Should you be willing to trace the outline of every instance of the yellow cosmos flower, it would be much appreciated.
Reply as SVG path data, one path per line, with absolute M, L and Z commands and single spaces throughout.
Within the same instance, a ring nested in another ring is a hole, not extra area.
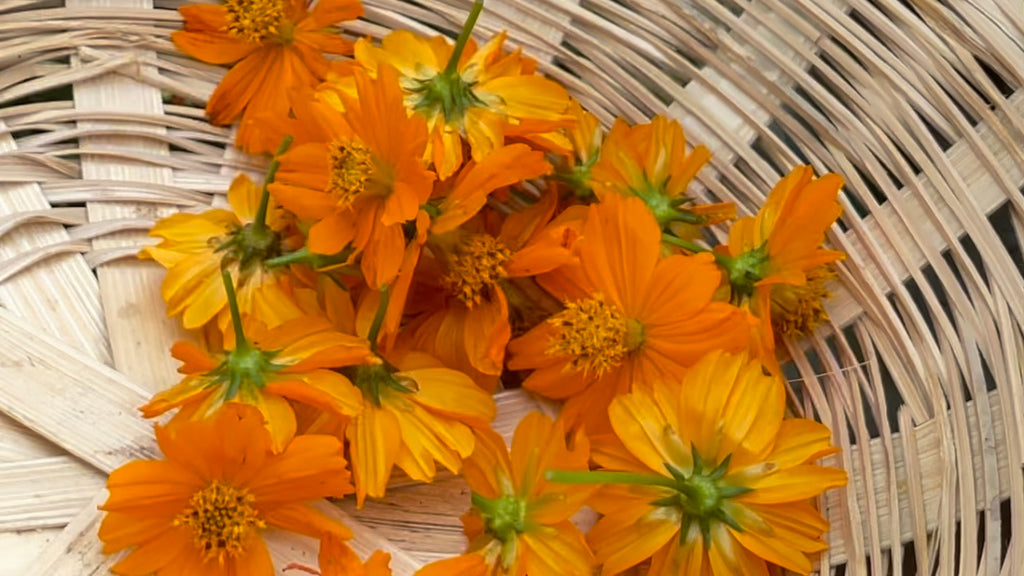
M 703 574 L 711 576 L 768 576 L 770 563 L 804 575 L 813 569 L 811 557 L 828 546 L 820 537 L 829 527 L 810 501 L 826 490 L 847 484 L 846 471 L 810 463 L 836 451 L 830 444 L 830 432 L 823 424 L 803 419 L 784 420 L 785 392 L 780 379 L 765 374 L 761 361 L 715 351 L 691 367 L 681 384 L 658 381 L 637 386 L 632 393 L 613 400 L 609 413 L 615 436 L 594 441 L 593 460 L 606 470 L 591 472 L 554 472 L 549 475 L 554 480 L 607 483 L 588 503 L 603 516 L 587 535 L 604 576 L 616 575 L 650 558 L 649 576 L 676 576 L 680 574 Z
M 433 563 L 419 570 L 415 576 L 520 576 L 591 576 L 596 563 L 579 530 L 570 520 L 592 491 L 587 487 L 549 482 L 544 476 L 547 469 L 554 467 L 566 470 L 588 470 L 589 443 L 579 430 L 567 441 L 563 423 L 535 412 L 526 416 L 517 427 L 510 455 L 502 438 L 491 430 L 481 431 L 473 454 L 466 462 L 464 476 L 472 491 L 473 508 L 462 518 L 469 542 L 469 550 L 463 555 Z
M 436 361 L 421 354 L 412 353 L 396 359 L 393 365 L 389 363 L 364 365 L 350 371 L 354 383 L 362 393 L 364 407 L 360 413 L 346 420 L 344 428 L 349 447 L 357 498 L 360 506 L 366 497 L 383 497 L 394 465 L 399 466 L 411 479 L 429 483 L 436 475 L 436 463 L 457 474 L 462 466 L 462 461 L 471 454 L 475 446 L 474 429 L 486 427 L 496 414 L 496 408 L 492 397 L 481 389 L 465 374 L 443 367 Z
M 500 33 L 478 49 L 469 37 L 483 4 L 477 1 L 454 47 L 442 37 L 425 38 L 404 30 L 395 31 L 384 38 L 379 48 L 364 38 L 355 44 L 355 59 L 374 74 L 380 64 L 388 64 L 398 69 L 408 108 L 427 119 L 430 133 L 427 155 L 441 179 L 446 179 L 463 164 L 462 142 L 468 141 L 474 160 L 479 161 L 504 144 L 507 137 L 556 136 L 551 134 L 572 120 L 565 112 L 570 102 L 567 93 L 559 84 L 535 74 L 536 63 L 517 51 L 507 54 L 503 51 L 506 34 Z
M 261 414 L 249 406 L 234 404 L 223 409 L 213 420 L 179 422 L 166 427 L 156 426 L 156 437 L 165 460 L 132 461 L 112 472 L 107 483 L 109 497 L 101 507 L 106 513 L 98 532 L 106 555 L 130 548 L 131 552 L 110 569 L 119 576 L 173 576 L 202 574 L 206 576 L 271 576 L 276 573 L 261 532 L 270 526 L 313 537 L 352 538 L 349 529 L 307 504 L 323 497 L 341 497 L 352 492 L 340 441 L 327 435 L 296 437 L 282 452 L 273 454 Z
M 589 183 L 596 195 L 602 199 L 611 194 L 639 197 L 645 202 L 662 227 L 671 226 L 683 236 L 693 236 L 696 228 L 714 224 L 735 217 L 735 205 L 728 203 L 694 206 L 692 198 L 686 195 L 686 190 L 697 173 L 710 160 L 710 151 L 701 144 L 688 151 L 685 135 L 679 123 L 662 116 L 657 116 L 649 123 L 630 126 L 621 118 L 617 120 L 603 141 L 599 158 L 591 170 Z
M 334 370 L 374 359 L 366 340 L 333 330 L 329 322 L 322 317 L 302 317 L 268 330 L 257 321 L 250 322 L 251 343 L 247 340 L 239 320 L 235 325 L 236 342 L 233 349 L 217 354 L 211 354 L 187 342 L 177 342 L 171 352 L 184 363 L 179 370 L 186 376 L 179 384 L 155 395 L 141 410 L 145 417 L 154 417 L 175 408 L 183 408 L 175 419 L 208 420 L 227 403 L 243 403 L 255 406 L 264 416 L 276 450 L 281 450 L 296 432 L 296 416 L 286 398 L 341 415 L 356 415 L 362 408 L 362 396 L 346 377 Z M 236 308 L 233 289 L 227 289 L 232 308 Z
M 261 204 L 261 190 L 244 175 L 238 175 L 229 187 L 228 198 L 232 210 L 216 209 L 197 214 L 181 213 L 161 219 L 149 234 L 163 239 L 159 244 L 142 249 L 139 257 L 156 260 L 168 270 L 161 289 L 170 316 L 182 315 L 182 323 L 186 329 L 198 329 L 215 318 L 223 331 L 228 329 L 230 318 L 220 272 L 222 268 L 229 270 L 239 283 L 238 292 L 240 308 L 243 314 L 256 316 L 271 327 L 302 315 L 291 296 L 290 281 L 284 268 L 268 268 L 265 262 L 288 250 L 297 248 L 295 239 L 290 233 L 292 223 L 272 201 L 266 205 Z
M 778 182 L 757 216 L 738 219 L 730 230 L 728 243 L 717 258 L 725 267 L 733 301 L 744 305 L 761 320 L 758 339 L 767 356 L 773 356 L 775 334 L 794 335 L 808 332 L 827 317 L 822 302 L 828 295 L 824 282 L 835 277 L 833 263 L 846 257 L 843 252 L 821 248 L 826 231 L 842 213 L 837 197 L 844 180 L 838 174 L 828 174 L 814 179 L 812 167 L 800 166 Z

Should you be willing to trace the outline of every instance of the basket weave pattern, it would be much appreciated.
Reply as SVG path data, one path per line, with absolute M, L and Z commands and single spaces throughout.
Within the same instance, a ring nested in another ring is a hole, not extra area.
M 828 308 L 832 321 L 806 340 L 788 344 L 791 405 L 830 426 L 842 453 L 827 463 L 847 469 L 851 485 L 821 502 L 832 527 L 822 573 L 1024 574 L 1024 363 L 1024 267 L 1019 240 L 1024 222 L 1024 5 L 1009 0 L 490 0 L 476 30 L 478 38 L 501 29 L 607 125 L 618 114 L 636 123 L 662 113 L 680 119 L 691 142 L 706 144 L 715 154 L 693 192 L 704 201 L 733 201 L 742 215 L 753 213 L 778 177 L 800 162 L 845 175 L 844 214 L 828 240 L 848 254 Z M 153 454 L 150 426 L 133 409 L 177 377 L 167 349 L 184 334 L 164 314 L 159 266 L 133 258 L 155 220 L 178 210 L 224 203 L 223 193 L 237 171 L 259 172 L 260 163 L 229 148 L 232 134 L 205 122 L 203 106 L 224 70 L 191 60 L 174 50 L 168 34 L 181 25 L 175 0 L 0 0 L 0 460 L 0 574 L 65 575 L 104 573 L 109 565 L 95 536 L 105 474 L 129 458 Z M 457 517 L 468 505 L 468 490 L 450 477 L 428 486 L 402 486 L 384 503 L 329 510 L 357 528 L 356 550 L 388 549 L 396 574 L 408 575 L 428 561 L 459 552 L 465 544 Z M 365 0 L 367 16 L 351 27 L 351 34 L 380 36 L 394 28 L 455 36 L 471 0 Z M 500 393 L 498 430 L 507 434 L 536 401 L 514 391 Z M 269 542 L 276 561 L 313 561 L 313 542 L 278 534 Z

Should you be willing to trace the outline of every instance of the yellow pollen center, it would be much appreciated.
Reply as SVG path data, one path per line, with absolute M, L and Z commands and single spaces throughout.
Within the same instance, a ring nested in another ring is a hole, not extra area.
M 603 301 L 602 297 L 598 297 L 567 303 L 564 310 L 548 319 L 548 323 L 557 328 L 558 332 L 546 350 L 547 355 L 573 356 L 571 364 L 574 369 L 599 376 L 619 365 L 628 353 L 638 348 L 643 342 L 643 326 L 635 320 L 627 318 L 618 308 Z
M 266 524 L 259 516 L 253 505 L 255 497 L 244 490 L 237 489 L 229 485 L 216 481 L 192 495 L 189 506 L 174 519 L 173 524 L 177 526 L 188 526 L 192 531 L 194 544 L 204 555 L 204 561 L 213 558 L 223 561 L 225 555 L 236 557 L 244 552 L 245 543 L 252 530 L 265 528 Z
M 487 234 L 479 234 L 470 237 L 459 244 L 448 263 L 448 273 L 442 278 L 446 288 L 470 308 L 480 303 L 484 296 L 497 285 L 498 281 L 508 277 L 504 265 L 513 255 L 500 241 Z
M 830 266 L 820 266 L 807 272 L 807 282 L 803 285 L 798 286 L 779 284 L 772 286 L 771 297 L 771 320 L 777 334 L 784 336 L 797 336 L 810 333 L 820 323 L 829 319 L 822 302 L 831 295 L 824 285 L 827 281 L 836 277 L 835 271 Z
M 241 40 L 254 43 L 261 43 L 280 34 L 284 18 L 283 0 L 225 0 L 225 7 L 227 11 L 227 30 L 230 35 Z
M 348 207 L 356 197 L 367 189 L 368 184 L 375 171 L 375 167 L 372 154 L 369 148 L 357 142 L 342 142 L 336 141 L 330 145 L 329 156 L 329 191 L 335 198 L 339 207 Z

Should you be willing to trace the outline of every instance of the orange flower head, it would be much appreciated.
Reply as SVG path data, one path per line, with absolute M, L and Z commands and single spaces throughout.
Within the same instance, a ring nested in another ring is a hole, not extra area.
M 172 354 L 184 363 L 179 371 L 186 375 L 177 385 L 157 394 L 140 409 L 145 417 L 154 417 L 176 408 L 182 408 L 175 419 L 202 420 L 211 418 L 226 405 L 242 403 L 254 406 L 262 413 L 276 450 L 283 449 L 296 431 L 296 415 L 288 399 L 339 415 L 353 416 L 362 410 L 362 396 L 349 380 L 335 369 L 374 360 L 368 344 L 364 339 L 335 331 L 325 318 L 302 317 L 269 330 L 253 319 L 248 323 L 253 342 L 248 341 L 240 326 L 236 326 L 237 341 L 234 348 L 221 353 L 211 354 L 187 342 L 177 342 L 172 349 Z
M 791 335 L 809 332 L 820 322 L 828 318 L 822 303 L 828 295 L 824 282 L 836 277 L 832 265 L 846 256 L 843 252 L 821 248 L 826 232 L 842 212 L 837 197 L 844 180 L 835 173 L 814 178 L 811 167 L 803 166 L 797 168 L 778 183 L 757 216 L 738 219 L 731 229 L 723 260 L 734 303 L 744 304 L 761 319 L 761 338 L 766 348 L 773 348 L 774 334 Z
M 327 535 L 345 540 L 353 535 L 346 527 L 307 504 L 324 497 L 340 497 L 352 492 L 340 441 L 330 436 L 300 436 L 291 441 L 283 451 L 273 453 L 261 413 L 248 406 L 236 404 L 226 407 L 212 420 L 176 422 L 166 427 L 156 426 L 156 437 L 165 460 L 132 461 L 112 472 L 107 483 L 109 497 L 100 508 L 106 512 L 98 532 L 106 554 L 133 549 L 110 570 L 121 576 L 169 576 L 173 574 L 272 576 L 275 571 L 261 532 L 270 526 L 318 538 Z
M 510 454 L 503 439 L 491 430 L 481 430 L 473 454 L 466 462 L 464 476 L 472 491 L 472 509 L 462 518 L 469 543 L 468 551 L 460 556 L 432 563 L 419 570 L 415 576 L 484 575 L 591 576 L 596 562 L 579 530 L 570 519 L 593 491 L 591 487 L 554 483 L 545 479 L 545 471 L 555 467 L 565 470 L 584 471 L 588 469 L 589 443 L 580 430 L 567 440 L 563 422 L 552 420 L 536 411 L 525 417 L 517 426 Z
M 237 141 L 239 147 L 251 153 L 260 153 L 273 151 L 284 136 L 278 129 L 280 123 L 267 121 L 286 117 L 295 104 L 290 97 L 290 89 L 313 88 L 326 77 L 330 63 L 323 54 L 352 54 L 352 44 L 339 36 L 336 26 L 339 22 L 356 18 L 364 14 L 360 0 L 320 0 L 311 8 L 312 0 L 225 0 L 222 5 L 195 4 L 178 8 L 184 18 L 184 30 L 172 33 L 172 40 L 181 51 L 203 62 L 232 66 L 208 101 L 207 114 L 214 125 L 228 125 L 241 118 Z
M 706 147 L 699 145 L 688 151 L 685 135 L 679 123 L 658 115 L 650 123 L 631 126 L 621 119 L 617 120 L 605 138 L 600 150 L 600 156 L 590 172 L 590 186 L 601 200 L 611 194 L 639 197 L 645 202 L 662 227 L 681 224 L 694 228 L 714 224 L 735 216 L 735 206 L 730 203 L 695 206 L 692 198 L 686 195 L 687 188 L 697 173 L 709 161 L 710 153 Z
M 284 154 L 271 191 L 281 204 L 303 219 L 314 222 L 309 231 L 308 248 L 312 253 L 333 255 L 349 247 L 353 252 L 352 256 L 361 255 L 361 268 L 368 284 L 375 289 L 394 280 L 400 268 L 406 241 L 402 225 L 417 218 L 421 206 L 430 197 L 434 175 L 425 168 L 422 158 L 427 136 L 425 120 L 416 116 L 409 116 L 405 108 L 395 71 L 382 67 L 374 80 L 358 69 L 354 74 L 358 98 L 344 96 L 344 112 L 317 101 L 309 103 L 309 120 L 320 125 L 318 130 L 309 129 L 313 140 L 299 143 Z
M 266 265 L 267 261 L 296 246 L 290 233 L 293 223 L 272 201 L 266 213 L 266 226 L 258 229 L 252 222 L 258 211 L 261 189 L 245 175 L 238 175 L 229 187 L 228 198 L 232 210 L 216 209 L 197 214 L 181 213 L 164 218 L 153 227 L 149 235 L 163 239 L 158 245 L 140 250 L 140 257 L 156 260 L 168 270 L 161 289 L 170 316 L 181 314 L 184 327 L 188 329 L 200 328 L 215 318 L 221 330 L 227 330 L 230 320 L 226 294 L 220 276 L 221 269 L 226 269 L 238 280 L 239 303 L 243 314 L 255 316 L 272 327 L 302 315 L 294 301 L 291 294 L 291 281 L 286 268 L 271 268 Z
M 605 484 L 588 503 L 603 515 L 587 536 L 604 576 L 620 574 L 650 558 L 649 576 L 674 576 L 680 574 L 705 574 L 710 576 L 769 575 L 769 563 L 803 575 L 812 571 L 812 556 L 828 547 L 821 537 L 829 526 L 810 501 L 828 489 L 847 484 L 846 471 L 811 463 L 838 450 L 830 446 L 830 431 L 822 424 L 806 419 L 785 419 L 785 390 L 780 378 L 766 374 L 760 360 L 714 351 L 688 370 L 682 382 L 651 381 L 614 400 L 608 410 L 614 434 L 594 440 L 593 460 L 605 470 L 592 472 L 553 472 L 550 477 L 557 481 Z
M 505 349 L 511 334 L 508 302 L 511 279 L 532 275 L 550 270 L 570 260 L 571 256 L 544 227 L 554 214 L 558 195 L 550 190 L 538 203 L 507 217 L 495 235 L 463 225 L 480 223 L 483 219 L 479 212 L 494 189 L 546 174 L 551 170 L 541 153 L 521 144 L 513 144 L 497 151 L 478 163 L 470 161 L 455 180 L 453 188 L 438 204 L 427 241 L 429 256 L 424 258 L 418 275 L 423 312 L 409 324 L 413 347 L 435 356 L 446 365 L 466 373 L 488 390 L 493 390 L 503 369 Z
M 615 395 L 631 391 L 634 382 L 681 376 L 683 369 L 713 349 L 740 350 L 746 345 L 750 331 L 739 310 L 729 304 L 711 301 L 721 278 L 710 254 L 692 256 L 674 255 L 662 259 L 661 229 L 643 202 L 637 198 L 611 195 L 599 204 L 590 206 L 579 237 L 573 245 L 579 263 L 562 267 L 537 277 L 542 286 L 565 303 L 563 310 L 509 344 L 509 368 L 533 370 L 522 386 L 547 397 L 569 400 L 563 409 L 571 424 L 587 423 L 590 433 L 607 429 L 607 406 Z
M 427 120 L 430 132 L 427 155 L 442 180 L 456 172 L 463 162 L 463 140 L 468 141 L 473 159 L 479 161 L 505 144 L 506 136 L 558 138 L 556 130 L 572 121 L 566 113 L 570 98 L 564 88 L 551 80 L 535 75 L 536 62 L 516 51 L 506 55 L 503 50 L 506 34 L 500 33 L 478 49 L 468 37 L 482 3 L 478 3 L 468 18 L 462 34 L 454 46 L 442 37 L 425 38 L 403 29 L 385 36 L 379 48 L 363 38 L 355 44 L 355 58 L 374 74 L 382 63 L 398 69 L 408 108 Z

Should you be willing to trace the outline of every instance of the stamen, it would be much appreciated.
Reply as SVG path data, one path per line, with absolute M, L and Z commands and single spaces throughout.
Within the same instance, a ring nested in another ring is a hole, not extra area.
M 329 186 L 328 190 L 335 198 L 339 207 L 348 207 L 356 197 L 367 189 L 367 185 L 375 171 L 375 167 L 372 153 L 369 148 L 357 142 L 345 142 L 335 141 L 330 145 L 329 156 Z
M 454 254 L 449 260 L 447 274 L 441 279 L 446 288 L 470 308 L 480 303 L 483 298 L 496 288 L 498 282 L 508 276 L 504 264 L 512 257 L 512 253 L 499 241 L 488 234 L 479 234 L 470 237 L 457 246 Z
M 571 366 L 579 371 L 601 375 L 620 364 L 626 355 L 643 343 L 643 329 L 638 322 L 626 318 L 619 309 L 607 303 L 599 296 L 593 298 L 567 303 L 563 311 L 548 319 L 549 323 L 558 329 L 558 333 L 545 352 L 550 355 L 572 356 Z
M 261 43 L 273 37 L 278 36 L 284 19 L 284 9 L 282 0 L 225 0 L 225 7 L 227 11 L 227 32 L 232 36 L 241 40 L 254 43 Z
M 818 324 L 829 319 L 822 302 L 831 295 L 824 283 L 838 276 L 831 266 L 819 266 L 807 272 L 807 282 L 800 286 L 778 284 L 772 287 L 771 298 L 771 320 L 777 334 L 785 336 L 797 336 L 810 333 Z
M 191 497 L 188 507 L 173 520 L 174 526 L 188 526 L 192 531 L 194 544 L 204 555 L 204 560 L 216 558 L 222 563 L 226 556 L 236 557 L 244 553 L 244 545 L 252 530 L 266 528 L 266 522 L 260 519 L 254 505 L 255 498 L 251 493 L 214 480 L 209 486 L 197 492 Z

